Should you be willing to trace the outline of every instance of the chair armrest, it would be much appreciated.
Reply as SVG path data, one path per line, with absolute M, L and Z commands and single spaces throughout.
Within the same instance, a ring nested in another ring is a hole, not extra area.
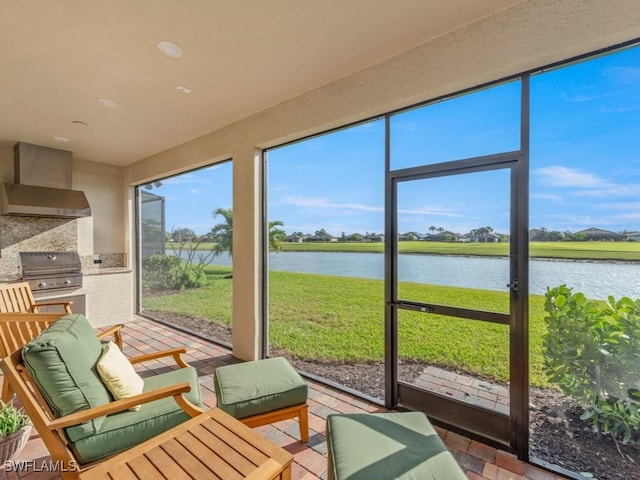
M 107 404 L 92 408 L 54 419 L 47 423 L 47 427 L 51 430 L 55 430 L 65 428 L 83 423 L 95 418 L 116 413 L 128 409 L 137 405 L 148 403 L 163 398 L 173 396 L 180 407 L 188 414 L 193 417 L 203 412 L 201 409 L 184 398 L 182 394 L 190 391 L 191 389 L 189 382 L 181 382 L 181 383 L 147 392 L 124 399 L 114 401 Z
M 182 347 L 181 348 L 177 348 L 160 351 L 135 357 L 129 359 L 132 364 L 140 363 L 142 362 L 154 360 L 168 356 L 172 356 L 178 365 L 183 368 L 190 366 L 181 358 L 181 354 L 186 354 L 186 348 Z
M 96 333 L 97 339 L 102 340 L 108 336 L 113 335 L 115 342 L 122 352 L 123 345 L 122 344 L 122 335 L 121 331 L 125 324 L 118 324 L 107 328 Z
M 31 313 L 39 313 L 38 311 L 39 307 L 54 306 L 63 306 L 66 313 L 72 313 L 70 306 L 74 301 L 60 301 L 56 302 L 40 302 L 36 304 L 31 306 Z

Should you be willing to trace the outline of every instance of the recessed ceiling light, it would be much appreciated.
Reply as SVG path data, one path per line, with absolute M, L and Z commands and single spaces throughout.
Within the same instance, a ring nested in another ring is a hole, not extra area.
M 67 138 L 62 136 L 54 136 L 53 139 L 57 142 L 64 143 L 68 143 L 71 141 Z
M 157 44 L 160 51 L 165 55 L 174 58 L 178 58 L 182 56 L 185 50 L 179 45 L 173 42 L 169 41 L 162 41 Z
M 179 85 L 175 88 L 179 91 L 183 93 L 187 94 L 191 93 L 191 90 L 189 88 Z
M 115 108 L 119 105 L 118 104 L 115 100 L 108 98 L 98 98 L 98 102 L 108 108 Z

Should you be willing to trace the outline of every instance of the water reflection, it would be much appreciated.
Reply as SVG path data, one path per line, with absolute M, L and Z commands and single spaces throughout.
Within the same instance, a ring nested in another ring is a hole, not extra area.
M 603 299 L 610 295 L 640 298 L 640 266 L 636 263 L 551 260 L 532 259 L 530 263 L 530 294 L 544 294 L 548 286 L 556 286 L 563 283 L 583 293 L 589 298 Z M 502 291 L 507 291 L 508 275 L 508 259 L 503 257 L 477 257 L 400 254 L 398 271 L 401 275 L 401 281 Z M 379 279 L 384 279 L 384 255 L 375 253 L 325 252 L 272 252 L 269 258 L 270 270 Z M 216 258 L 213 263 L 221 265 L 231 265 L 231 260 L 226 254 Z

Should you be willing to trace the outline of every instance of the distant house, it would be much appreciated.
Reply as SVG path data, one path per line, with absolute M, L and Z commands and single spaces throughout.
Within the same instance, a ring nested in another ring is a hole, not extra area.
M 625 239 L 624 235 L 614 232 L 596 228 L 589 228 L 575 233 L 573 237 L 585 240 L 592 240 L 594 241 L 599 240 L 606 240 L 621 241 Z
M 475 237 L 475 236 L 470 233 L 468 233 L 460 236 L 458 241 L 461 242 L 465 243 L 469 243 L 477 241 Z
M 399 241 L 424 241 L 426 237 L 426 235 L 411 231 L 406 233 L 402 234 L 399 235 Z
M 490 232 L 483 235 L 479 241 L 487 243 L 497 243 L 501 241 L 502 240 L 500 236 L 500 235 L 493 233 Z
M 307 237 L 304 241 L 313 242 L 336 242 L 337 238 L 333 235 L 327 232 L 323 229 L 315 232 L 315 234 Z
M 547 233 L 543 230 L 537 229 L 531 229 L 529 232 L 529 241 L 543 241 L 545 238 L 545 233 Z
M 286 237 L 286 242 L 297 243 L 301 243 L 306 240 L 309 236 L 310 235 L 306 235 L 299 232 L 294 232 L 296 233 L 291 234 Z
M 439 232 L 435 234 L 430 235 L 428 238 L 429 241 L 450 242 L 458 242 L 463 241 L 463 235 L 449 231 L 445 231 Z
M 473 231 L 463 235 L 461 235 L 457 241 L 467 243 L 496 243 L 509 241 L 509 236 L 504 234 L 500 234 L 491 232 L 486 232 L 478 233 Z
M 383 242 L 385 238 L 383 234 L 370 233 L 366 235 L 365 234 L 364 241 L 367 242 Z
M 498 234 L 493 232 L 486 228 L 472 230 L 467 234 L 461 236 L 459 241 L 464 242 L 487 243 L 497 243 L 503 241 L 503 237 Z
M 630 232 L 623 234 L 623 235 L 627 241 L 633 241 L 640 242 L 640 232 L 636 231 L 637 232 Z

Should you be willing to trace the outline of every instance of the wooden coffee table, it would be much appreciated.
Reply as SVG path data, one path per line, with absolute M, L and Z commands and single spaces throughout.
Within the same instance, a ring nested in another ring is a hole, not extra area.
M 79 478 L 83 480 L 172 479 L 195 479 L 199 480 L 216 479 L 277 479 L 290 480 L 293 455 L 272 443 L 220 409 L 214 408 L 146 442 L 115 456 L 80 474 Z

